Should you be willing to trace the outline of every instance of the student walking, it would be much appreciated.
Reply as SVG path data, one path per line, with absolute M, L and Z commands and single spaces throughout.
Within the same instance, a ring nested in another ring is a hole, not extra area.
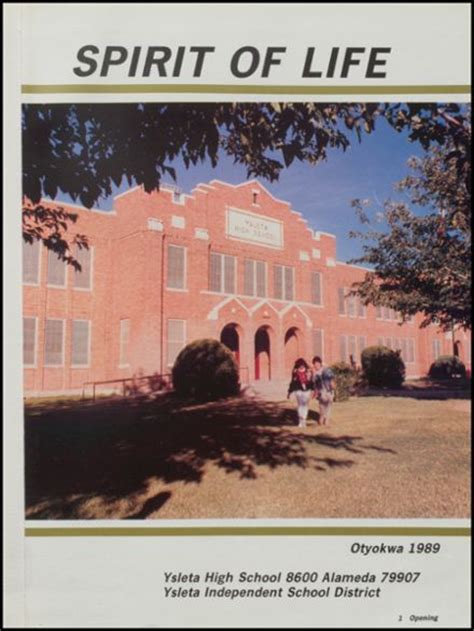
M 294 391 L 297 405 L 298 421 L 298 427 L 305 427 L 309 409 L 309 404 L 310 400 L 313 395 L 313 383 L 311 371 L 309 366 L 303 358 L 298 358 L 295 363 L 292 371 L 291 380 L 289 385 L 287 399 Z
M 330 368 L 324 366 L 321 357 L 315 356 L 312 361 L 313 367 L 313 381 L 314 395 L 319 403 L 319 412 L 320 416 L 319 421 L 319 425 L 328 425 L 335 396 L 335 376 L 333 372 Z

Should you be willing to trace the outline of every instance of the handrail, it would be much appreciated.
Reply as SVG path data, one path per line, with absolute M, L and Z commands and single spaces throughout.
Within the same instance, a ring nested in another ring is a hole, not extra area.
M 123 390 L 123 396 L 127 396 L 126 382 L 136 383 L 137 381 L 152 380 L 160 380 L 163 385 L 169 388 L 171 384 L 171 373 L 158 374 L 156 373 L 151 375 L 143 375 L 137 376 L 135 375 L 130 377 L 107 380 L 93 381 L 83 382 L 82 399 L 85 399 L 85 395 L 86 387 L 92 385 L 93 392 L 92 396 L 92 400 L 95 401 L 96 395 L 96 387 L 100 385 L 112 384 L 113 383 L 122 384 Z
M 127 396 L 126 385 L 127 382 L 137 383 L 137 381 L 152 380 L 160 380 L 165 387 L 170 388 L 172 381 L 172 374 L 170 373 L 158 374 L 157 373 L 150 375 L 132 376 L 130 377 L 113 379 L 109 380 L 91 381 L 83 382 L 82 399 L 85 399 L 86 386 L 92 386 L 93 391 L 92 396 L 92 400 L 95 401 L 96 395 L 96 390 L 97 386 L 116 383 L 117 384 L 122 384 L 123 392 L 123 396 Z M 239 373 L 244 372 L 246 376 L 245 379 L 245 383 L 249 383 L 249 367 L 239 367 Z

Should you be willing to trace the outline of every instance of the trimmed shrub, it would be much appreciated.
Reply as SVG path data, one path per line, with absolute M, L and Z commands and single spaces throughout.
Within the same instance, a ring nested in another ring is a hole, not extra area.
M 466 368 L 462 361 L 457 356 L 439 356 L 432 364 L 429 370 L 429 378 L 436 380 L 448 380 L 454 378 L 466 378 Z
M 348 364 L 342 361 L 332 364 L 330 367 L 335 376 L 336 398 L 337 401 L 341 401 L 348 400 L 350 396 L 354 393 L 356 384 L 358 380 L 358 374 L 355 368 Z
M 176 393 L 183 398 L 192 398 L 204 401 L 215 400 L 239 394 L 240 389 L 239 378 L 239 371 L 231 351 L 225 345 L 214 339 L 200 339 L 189 344 L 179 353 L 172 370 L 173 386 Z
M 361 362 L 363 375 L 369 385 L 377 387 L 399 388 L 402 384 L 405 378 L 405 366 L 401 356 L 400 351 L 395 351 L 383 346 L 373 346 L 363 349 L 361 356 Z

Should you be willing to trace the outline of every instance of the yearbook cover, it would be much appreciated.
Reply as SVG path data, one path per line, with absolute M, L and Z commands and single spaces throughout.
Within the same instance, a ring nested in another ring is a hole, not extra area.
M 4 240 L 5 627 L 470 628 L 470 551 L 471 214 L 470 6 L 466 3 L 310 4 L 14 3 L 5 5 Z

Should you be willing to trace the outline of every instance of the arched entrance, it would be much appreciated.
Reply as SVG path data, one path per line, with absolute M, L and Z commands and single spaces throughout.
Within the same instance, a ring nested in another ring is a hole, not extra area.
M 269 326 L 262 326 L 255 332 L 255 380 L 271 380 L 271 358 L 270 345 Z
M 292 327 L 286 331 L 284 340 L 285 360 L 285 371 L 287 375 L 290 375 L 294 364 L 296 360 L 301 356 L 300 341 L 300 330 L 296 327 Z
M 240 359 L 240 339 L 238 330 L 236 324 L 232 323 L 225 326 L 222 330 L 220 338 L 221 343 L 225 345 L 233 354 L 237 365 L 239 365 Z

